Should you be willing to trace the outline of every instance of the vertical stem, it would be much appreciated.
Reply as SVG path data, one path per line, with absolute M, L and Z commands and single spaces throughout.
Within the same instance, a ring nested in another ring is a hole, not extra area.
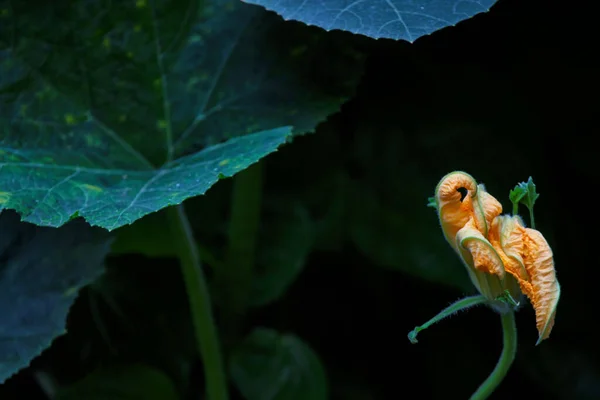
M 228 235 L 228 246 L 225 264 L 220 270 L 216 271 L 219 288 L 223 296 L 223 321 L 226 337 L 232 342 L 236 342 L 251 293 L 255 261 L 255 255 L 262 203 L 262 180 L 263 170 L 262 163 L 258 162 L 238 174 L 234 178 Z
M 198 252 L 191 228 L 182 204 L 167 208 L 167 213 L 173 238 L 176 244 L 182 273 L 186 288 L 197 348 L 203 362 L 208 398 L 210 400 L 228 400 L 228 389 L 223 367 L 220 345 L 215 324 L 213 319 L 209 293 L 201 267 Z
M 532 229 L 535 229 L 535 222 L 534 218 L 533 207 L 531 207 L 529 208 L 530 220 L 530 224 Z
M 514 360 L 517 347 L 517 333 L 514 312 L 511 311 L 501 315 L 503 331 L 503 349 L 501 355 L 495 368 L 486 380 L 480 386 L 475 393 L 471 396 L 470 400 L 485 400 L 492 394 L 505 377 Z

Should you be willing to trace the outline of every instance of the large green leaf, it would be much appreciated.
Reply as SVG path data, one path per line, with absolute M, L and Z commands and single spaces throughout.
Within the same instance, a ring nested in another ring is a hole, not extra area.
M 205 192 L 221 177 L 229 177 L 277 149 L 291 134 L 311 131 L 319 122 L 335 111 L 353 90 L 362 65 L 360 55 L 321 32 L 301 26 L 288 27 L 283 21 L 259 8 L 229 0 L 146 0 L 117 2 L 106 0 L 40 2 L 37 6 L 0 0 L 0 99 L 0 208 L 16 209 L 28 222 L 58 227 L 77 214 L 91 223 L 111 230 L 131 223 L 147 214 Z
M 83 399 L 90 400 L 176 400 L 180 399 L 173 383 L 163 372 L 143 364 L 132 364 L 130 365 L 112 365 L 98 369 L 75 384 L 63 388 L 56 394 L 56 400 L 79 400 Z
M 234 382 L 244 397 L 248 400 L 326 400 L 328 396 L 326 375 L 318 357 L 309 346 L 293 335 L 282 335 L 273 330 L 264 328 L 257 328 L 242 342 L 237 347 L 232 354 L 230 362 L 230 369 Z
M 81 220 L 72 221 L 59 229 L 43 228 L 19 221 L 19 217 L 12 211 L 0 212 L 0 383 L 29 364 L 31 360 L 42 352 L 56 337 L 65 333 L 65 325 L 68 312 L 78 293 L 79 289 L 92 281 L 102 273 L 104 256 L 109 252 L 110 243 L 104 230 L 91 227 Z
M 371 0 L 247 0 L 247 2 L 260 5 L 281 15 L 286 19 L 291 19 L 318 26 L 327 30 L 341 29 L 375 38 L 403 39 L 412 42 L 420 37 L 431 33 L 448 26 L 452 26 L 479 13 L 488 11 L 496 0 L 471 0 L 467 1 L 453 0 L 389 0 L 385 1 Z

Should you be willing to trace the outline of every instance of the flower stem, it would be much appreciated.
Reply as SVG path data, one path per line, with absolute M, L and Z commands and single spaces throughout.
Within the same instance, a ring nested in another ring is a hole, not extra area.
M 190 225 L 182 204 L 167 208 L 167 213 L 173 238 L 176 244 L 183 278 L 186 288 L 194 331 L 197 350 L 203 361 L 207 391 L 208 400 L 228 400 L 227 382 L 225 378 L 220 345 L 215 324 L 213 319 L 209 294 L 201 266 L 197 248 Z
M 465 309 L 481 304 L 485 303 L 489 300 L 487 298 L 481 295 L 476 295 L 463 298 L 450 305 L 424 324 L 420 326 L 415 327 L 408 335 L 409 340 L 414 344 L 418 343 L 416 338 L 418 333 L 423 330 L 427 328 L 437 322 L 453 314 Z
M 514 312 L 511 311 L 501 315 L 503 331 L 503 349 L 501 355 L 495 368 L 485 381 L 482 383 L 475 393 L 471 396 L 470 400 L 485 400 L 492 394 L 505 377 L 514 360 L 517 347 L 517 333 Z

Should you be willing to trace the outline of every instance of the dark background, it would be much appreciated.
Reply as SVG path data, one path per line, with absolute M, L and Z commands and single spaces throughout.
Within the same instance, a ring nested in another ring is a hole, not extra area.
M 453 170 L 463 170 L 476 177 L 509 211 L 508 192 L 515 184 L 532 176 L 541 195 L 535 208 L 537 225 L 553 248 L 562 294 L 551 338 L 535 348 L 537 336 L 533 311 L 528 304 L 518 313 L 519 347 L 515 364 L 492 399 L 600 399 L 598 324 L 596 217 L 598 92 L 597 24 L 587 3 L 501 0 L 490 11 L 412 43 L 356 38 L 369 54 L 366 72 L 356 97 L 312 135 L 302 136 L 266 160 L 266 198 L 291 197 L 303 203 L 314 220 L 327 220 L 329 205 L 361 193 L 378 200 L 377 215 L 360 215 L 360 204 L 346 208 L 333 228 L 322 233 L 303 271 L 283 298 L 271 305 L 252 311 L 247 326 L 263 325 L 299 335 L 318 352 L 327 370 L 333 399 L 466 399 L 493 369 L 501 350 L 502 337 L 499 316 L 481 307 L 455 316 L 421 333 L 418 345 L 411 345 L 405 335 L 455 300 L 469 293 L 469 280 L 449 247 L 445 243 L 434 212 L 425 206 L 441 176 Z M 46 367 L 67 383 L 99 364 L 106 355 L 106 345 L 93 327 L 85 291 L 72 312 L 70 333 L 2 388 L 1 398 L 25 398 L 28 391 L 42 399 L 32 371 Z M 166 278 L 158 273 L 173 260 L 111 257 L 109 265 L 145 265 L 149 287 L 160 287 Z M 433 255 L 444 262 L 434 268 L 443 271 L 433 278 L 418 268 L 420 262 Z M 226 180 L 204 198 L 186 203 L 209 201 L 229 188 Z M 339 195 L 332 189 L 341 175 L 348 190 Z M 382 240 L 371 244 L 355 239 L 373 234 Z M 220 238 L 204 238 L 205 231 L 196 235 L 218 247 Z M 116 328 L 116 336 L 125 343 L 127 335 Z

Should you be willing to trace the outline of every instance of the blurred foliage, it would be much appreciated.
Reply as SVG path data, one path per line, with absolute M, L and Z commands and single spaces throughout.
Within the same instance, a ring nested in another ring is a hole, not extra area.
M 230 364 L 231 376 L 245 398 L 252 400 L 282 400 L 307 399 L 324 400 L 328 398 L 326 375 L 316 354 L 298 338 L 292 335 L 282 335 L 275 331 L 263 328 L 257 328 L 241 341 L 232 352 Z
M 73 400 L 88 399 L 92 400 L 127 399 L 132 400 L 136 399 L 143 400 L 175 400 L 179 398 L 173 385 L 167 377 L 159 371 L 144 365 L 110 365 L 92 373 L 73 385 L 62 390 L 56 395 L 56 400 Z
M 328 387 L 329 398 L 344 400 L 394 399 L 413 392 L 423 399 L 466 399 L 495 366 L 502 342 L 499 317 L 482 307 L 446 320 L 423 333 L 415 347 L 406 338 L 408 331 L 472 289 L 463 267 L 443 238 L 435 212 L 426 204 L 440 178 L 450 170 L 467 170 L 503 203 L 506 212 L 511 212 L 509 190 L 532 175 L 537 187 L 536 224 L 553 248 L 562 296 L 552 337 L 536 348 L 535 316 L 527 306 L 518 313 L 519 347 L 515 364 L 492 399 L 588 400 L 600 398 L 600 356 L 596 336 L 595 260 L 592 254 L 595 225 L 579 212 L 581 199 L 599 177 L 592 136 L 597 117 L 598 64 L 590 58 L 594 24 L 575 19 L 568 29 L 581 34 L 581 42 L 573 43 L 554 22 L 559 14 L 567 24 L 567 10 L 538 2 L 525 3 L 501 0 L 491 11 L 410 44 L 385 40 L 357 42 L 368 57 L 366 71 L 355 97 L 319 126 L 314 134 L 299 136 L 262 161 L 263 186 L 252 278 L 246 284 L 250 294 L 247 309 L 239 321 L 239 342 L 225 344 L 234 399 L 261 399 L 258 387 L 282 384 L 280 393 L 309 393 L 317 399 L 322 385 Z M 197 398 L 204 386 L 202 366 L 194 356 L 186 298 L 163 212 L 157 212 L 117 231 L 105 276 L 83 291 L 71 312 L 67 335 L 60 337 L 44 354 L 0 388 L 1 399 L 48 398 L 56 387 L 72 390 L 83 385 L 90 399 L 101 378 L 127 386 L 149 374 L 157 377 L 155 385 L 173 386 L 178 399 Z M 214 278 L 227 258 L 233 179 L 221 180 L 204 195 L 184 202 L 214 296 L 218 325 L 226 325 Z M 133 371 L 131 379 L 111 377 L 113 365 Z M 296 353 L 309 358 L 304 365 Z

